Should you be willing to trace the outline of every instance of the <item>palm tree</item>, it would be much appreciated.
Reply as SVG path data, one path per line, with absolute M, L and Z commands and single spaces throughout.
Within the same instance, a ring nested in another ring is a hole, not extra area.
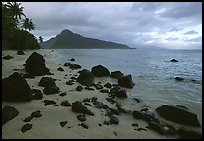
M 23 28 L 28 29 L 30 31 L 35 29 L 35 25 L 33 23 L 31 19 L 26 18 L 23 23 Z
M 42 42 L 43 42 L 43 40 L 42 36 L 39 36 L 39 41 Z
M 17 18 L 21 19 L 21 15 L 22 16 L 26 17 L 24 13 L 23 12 L 24 7 L 20 6 L 21 5 L 19 2 L 19 4 L 16 2 L 7 2 L 9 3 L 5 4 L 6 7 L 10 9 L 11 13 L 10 12 L 11 16 L 15 19 L 19 19 Z

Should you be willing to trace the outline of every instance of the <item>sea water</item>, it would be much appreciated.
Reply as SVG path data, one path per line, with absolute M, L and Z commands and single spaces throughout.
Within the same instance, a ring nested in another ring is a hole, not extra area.
M 91 70 L 92 67 L 96 65 L 102 65 L 106 67 L 111 71 L 119 70 L 126 75 L 131 74 L 135 85 L 132 89 L 127 90 L 129 98 L 136 96 L 144 101 L 149 106 L 154 109 L 159 106 L 166 104 L 170 104 L 173 105 L 177 104 L 186 106 L 193 112 L 198 115 L 198 118 L 202 125 L 202 51 L 198 50 L 180 50 L 158 49 L 143 49 L 139 48 L 137 49 L 55 49 L 52 53 L 55 58 L 55 62 L 63 64 L 71 58 L 75 58 L 76 60 L 74 63 L 80 64 L 84 68 Z M 176 81 L 175 78 L 176 76 L 184 78 L 184 81 Z M 179 62 L 171 62 L 169 61 L 174 58 Z

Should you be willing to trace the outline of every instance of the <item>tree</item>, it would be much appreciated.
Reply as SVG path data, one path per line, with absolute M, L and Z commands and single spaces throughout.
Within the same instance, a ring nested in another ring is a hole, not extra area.
M 35 29 L 35 25 L 33 23 L 31 19 L 26 18 L 23 23 L 23 26 L 21 26 L 27 30 L 28 28 L 28 31 L 34 30 Z
M 21 15 L 22 16 L 26 17 L 24 13 L 23 12 L 24 7 L 20 6 L 22 4 L 15 2 L 9 2 L 6 4 L 4 5 L 9 8 L 11 13 L 11 16 L 15 17 L 13 18 L 15 19 L 19 19 L 17 18 L 21 19 Z
M 43 41 L 43 40 L 42 36 L 39 36 L 39 40 L 41 44 Z
M 34 35 L 29 32 L 27 32 L 35 29 L 35 25 L 33 23 L 31 19 L 27 18 L 25 14 L 23 12 L 24 7 L 22 7 L 20 3 L 14 2 L 8 2 L 6 3 L 2 3 L 2 49 L 39 49 L 40 47 L 38 41 Z M 22 16 L 24 17 L 22 20 Z M 28 30 L 28 31 L 25 30 L 29 29 Z

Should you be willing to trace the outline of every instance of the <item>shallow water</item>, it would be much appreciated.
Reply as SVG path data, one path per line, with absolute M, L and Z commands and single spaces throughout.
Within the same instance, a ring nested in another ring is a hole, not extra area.
M 199 119 L 202 125 L 202 51 L 194 50 L 177 50 L 155 49 L 126 49 L 122 50 L 118 49 L 100 49 L 102 50 L 94 49 L 56 49 L 52 53 L 50 49 L 45 51 L 50 51 L 54 57 L 56 62 L 63 65 L 66 61 L 67 63 L 69 58 L 74 58 L 76 59 L 75 63 L 82 65 L 82 68 L 86 68 L 90 70 L 94 66 L 100 64 L 107 67 L 111 71 L 119 70 L 125 74 L 131 74 L 135 85 L 133 89 L 127 89 L 129 97 L 133 97 L 136 96 L 144 101 L 149 106 L 154 109 L 159 106 L 165 104 L 176 104 L 183 105 L 187 107 L 192 111 L 197 114 Z M 174 81 L 176 76 L 184 78 L 184 81 L 180 82 Z M 174 63 L 169 61 L 174 58 L 180 62 Z M 107 79 L 113 82 L 115 80 Z

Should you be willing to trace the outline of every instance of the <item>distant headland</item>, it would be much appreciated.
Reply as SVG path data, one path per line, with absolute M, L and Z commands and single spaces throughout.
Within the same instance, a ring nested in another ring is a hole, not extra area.
M 85 37 L 76 33 L 74 33 L 71 31 L 67 29 L 64 30 L 54 38 L 52 38 L 47 41 L 40 43 L 41 48 L 46 49 L 130 49 L 127 45 L 116 43 L 108 41 L 100 40 L 101 39 L 96 39 Z

